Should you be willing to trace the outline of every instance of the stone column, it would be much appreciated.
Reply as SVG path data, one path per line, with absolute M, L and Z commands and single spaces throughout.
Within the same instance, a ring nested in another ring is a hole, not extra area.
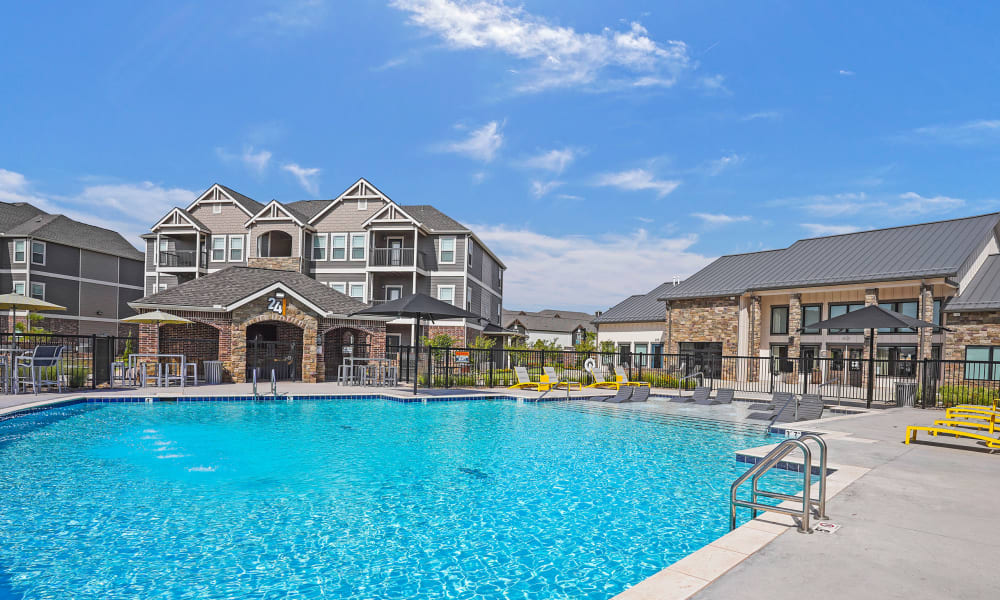
M 921 285 L 919 304 L 919 314 L 918 318 L 925 321 L 933 322 L 933 286 L 925 284 Z M 918 329 L 920 359 L 931 359 L 933 329 Z
M 233 381 L 237 383 L 246 383 L 246 331 L 244 326 L 240 323 L 233 322 L 230 327 L 230 345 L 231 349 L 228 360 L 220 358 L 224 361 L 224 369 L 230 373 Z
M 321 375 L 319 365 L 323 364 L 318 360 L 317 347 L 318 322 L 314 319 L 308 318 L 301 320 L 303 336 L 302 373 L 301 372 L 303 382 L 312 383 L 323 381 L 325 373 Z
M 750 314 L 748 321 L 750 329 L 748 340 L 748 354 L 750 362 L 749 377 L 750 381 L 758 381 L 760 372 L 760 342 L 762 337 L 761 326 L 761 298 L 758 296 L 751 296 L 748 308 Z
M 863 358 L 866 360 L 874 360 L 877 356 L 877 349 L 878 333 L 877 329 L 872 329 L 870 334 L 872 338 L 870 342 L 868 338 L 868 330 L 865 331 L 863 350 Z M 870 288 L 865 290 L 865 306 L 878 305 L 878 288 Z M 868 367 L 869 363 L 865 363 L 862 376 L 863 385 L 867 387 L 870 369 Z M 870 356 L 870 349 L 874 344 L 876 348 L 876 357 Z M 874 371 L 877 378 L 877 367 Z
M 792 294 L 789 299 L 788 320 L 788 354 L 789 358 L 796 358 L 800 356 L 800 339 L 801 335 L 799 331 L 801 323 L 801 294 Z

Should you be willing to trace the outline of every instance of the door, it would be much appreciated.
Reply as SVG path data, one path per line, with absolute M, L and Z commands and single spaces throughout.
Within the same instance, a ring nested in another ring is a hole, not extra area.
M 399 237 L 388 238 L 389 258 L 389 266 L 402 266 L 402 259 L 403 239 Z
M 385 287 L 385 300 L 390 301 L 400 299 L 402 296 L 402 285 L 389 285 Z
M 860 347 L 850 347 L 847 349 L 848 359 L 848 384 L 857 388 L 862 386 L 863 366 L 863 349 Z

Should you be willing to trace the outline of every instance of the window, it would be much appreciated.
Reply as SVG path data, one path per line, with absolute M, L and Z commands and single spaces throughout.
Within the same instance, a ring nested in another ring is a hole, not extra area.
M 346 242 L 347 236 L 343 234 L 331 234 L 331 260 L 346 260 Z
M 789 310 L 788 306 L 771 306 L 770 333 L 772 334 L 783 335 L 788 334 L 788 314 Z
M 244 238 L 240 235 L 229 236 L 229 262 L 243 262 L 243 252 Z
M 439 244 L 439 263 L 446 264 L 455 264 L 455 257 L 456 237 L 441 237 Z
M 45 298 L 45 284 L 43 283 L 32 282 L 30 285 L 30 296 L 35 299 L 44 300 Z
M 466 295 L 465 300 L 466 298 L 466 310 L 472 312 L 472 290 L 471 286 L 467 286 L 465 291 Z
M 222 206 L 221 203 L 216 203 L 212 205 L 212 213 L 215 214 L 221 214 L 222 210 Z
M 387 354 L 391 355 L 398 354 L 400 350 L 401 345 L 401 334 L 390 334 L 386 333 L 386 348 Z
M 346 294 L 346 283 L 342 282 L 332 282 L 328 285 L 334 290 L 343 294 Z
M 212 236 L 212 261 L 219 262 L 224 262 L 226 259 L 226 236 Z
M 312 259 L 316 261 L 326 260 L 326 254 L 327 236 L 324 234 L 314 234 L 312 241 Z
M 36 241 L 31 241 L 31 262 L 34 264 L 45 265 L 46 255 L 46 245 L 44 242 Z
M 365 234 L 360 233 L 358 234 L 351 234 L 351 260 L 365 260 Z
M 802 322 L 801 324 L 804 334 L 819 334 L 821 330 L 808 328 L 808 326 L 817 323 L 822 320 L 822 305 L 802 305 Z
M 911 301 L 902 301 L 882 303 L 881 306 L 889 310 L 914 318 L 919 318 L 919 304 L 917 300 Z M 878 333 L 915 333 L 917 330 L 910 328 L 880 328 Z
M 25 252 L 26 246 L 26 241 L 22 239 L 17 239 L 19 240 L 14 240 L 14 255 L 13 262 L 19 262 L 17 263 L 25 262 L 26 258 Z
M 472 266 L 473 262 L 473 244 L 467 241 L 467 264 Z
M 636 366 L 646 366 L 647 364 L 646 356 L 648 348 L 648 344 L 644 343 L 634 343 L 634 353 L 636 356 Z
M 451 285 L 446 286 L 444 285 L 438 285 L 438 299 L 444 302 L 454 304 L 454 300 L 455 286 Z
M 158 287 L 159 287 L 159 291 L 163 291 L 167 289 L 168 287 L 169 286 L 165 283 L 161 283 Z
M 793 370 L 793 364 L 791 360 L 788 360 L 788 345 L 771 345 L 770 352 L 772 358 L 771 367 L 772 373 L 791 373 Z
M 13 286 L 13 290 L 15 294 L 21 295 L 25 295 L 25 282 L 21 281 L 17 281 L 19 282 L 14 282 Z
M 351 283 L 349 287 L 349 293 L 350 297 L 360 301 L 364 302 L 365 296 L 365 283 Z
M 385 295 L 384 299 L 388 301 L 396 300 L 402 297 L 403 286 L 399 285 L 386 285 L 385 288 Z
M 916 373 L 917 346 L 887 346 L 879 345 L 876 354 L 876 374 L 880 376 L 905 377 L 914 377 Z
M 358 210 L 367 210 L 368 206 L 368 200 L 366 199 L 359 199 L 358 202 L 357 206 Z
M 934 328 L 934 332 L 940 332 L 941 320 L 941 314 L 942 300 L 936 299 L 933 303 L 933 313 L 932 322 L 939 327 Z
M 966 346 L 965 358 L 967 362 L 965 368 L 965 379 L 972 380 L 985 380 L 1000 381 L 1000 346 Z
M 585 329 L 579 328 L 574 331 L 573 335 L 572 344 L 576 346 L 584 342 L 585 336 Z
M 851 303 L 847 304 L 831 304 L 829 307 L 829 318 L 833 318 L 839 316 L 864 308 L 864 303 Z M 828 333 L 863 333 L 863 329 L 851 329 L 847 330 L 843 329 L 830 329 Z

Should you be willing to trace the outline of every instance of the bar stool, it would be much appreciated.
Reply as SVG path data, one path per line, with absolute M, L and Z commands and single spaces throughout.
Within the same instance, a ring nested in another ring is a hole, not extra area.
M 191 386 L 198 386 L 198 364 L 195 362 L 186 362 L 182 364 L 181 373 L 182 380 L 185 385 L 189 380 Z
M 385 373 L 383 383 L 386 386 L 393 386 L 397 385 L 397 367 L 394 365 L 389 365 L 385 367 Z
M 142 387 L 148 387 L 150 380 L 157 386 L 160 386 L 162 381 L 162 365 L 158 362 L 142 362 L 137 365 L 138 371 L 138 377 Z
M 117 380 L 121 382 L 122 386 L 124 386 L 126 381 L 126 375 L 127 369 L 125 361 L 116 361 L 111 364 L 110 384 L 113 388 L 115 385 L 115 381 Z
M 338 366 L 338 373 L 337 382 L 341 385 L 351 385 L 353 382 L 353 368 L 349 363 L 345 363 Z

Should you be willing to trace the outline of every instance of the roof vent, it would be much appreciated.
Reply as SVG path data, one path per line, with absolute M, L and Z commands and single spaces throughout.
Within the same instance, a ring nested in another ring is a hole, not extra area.
M 676 286 L 680 284 L 681 280 L 680 276 L 676 275 L 674 275 L 672 279 L 672 286 Z

